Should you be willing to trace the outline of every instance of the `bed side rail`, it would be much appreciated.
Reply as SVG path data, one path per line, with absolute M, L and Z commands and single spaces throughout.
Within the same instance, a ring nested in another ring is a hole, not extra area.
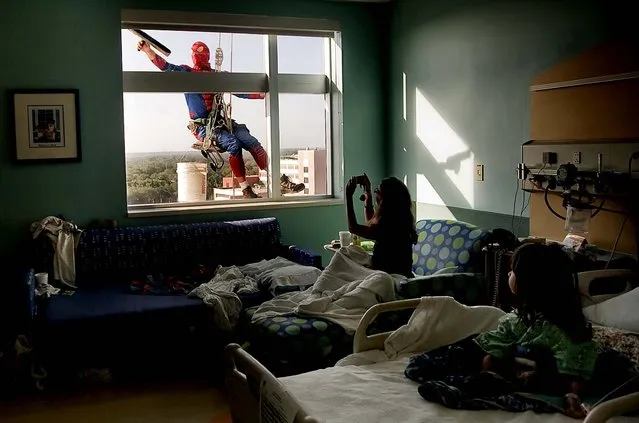
M 599 270 L 587 271 L 578 273 L 578 284 L 583 297 L 582 302 L 582 306 L 585 307 L 597 304 L 628 292 L 634 289 L 633 280 L 635 278 L 635 274 L 632 270 L 624 269 L 607 269 L 605 270 Z M 603 294 L 591 296 L 591 284 L 600 279 L 621 279 L 625 281 L 625 287 L 619 292 L 607 294 Z
M 374 349 L 378 349 L 383 350 L 385 341 L 392 332 L 385 332 L 368 336 L 366 332 L 369 326 L 375 319 L 381 313 L 413 308 L 417 308 L 421 301 L 420 297 L 416 299 L 410 299 L 377 304 L 368 309 L 361 319 L 355 332 L 353 344 L 353 352 L 356 353 Z
M 624 415 L 639 409 L 639 392 L 635 392 L 630 394 L 601 403 L 590 411 L 584 421 L 584 423 L 604 423 L 613 417 Z
M 292 407 L 298 410 L 294 419 L 294 423 L 320 423 L 318 419 L 308 416 L 300 403 L 273 374 L 237 344 L 230 344 L 225 347 L 224 358 L 224 380 L 229 399 L 232 419 L 233 423 L 255 423 L 260 421 L 260 398 L 264 384 L 268 385 L 270 391 L 275 390 L 278 394 L 284 393 Z

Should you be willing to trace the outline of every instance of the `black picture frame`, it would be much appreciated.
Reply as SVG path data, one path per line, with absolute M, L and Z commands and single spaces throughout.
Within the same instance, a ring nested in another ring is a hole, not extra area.
M 14 142 L 10 143 L 12 148 L 11 157 L 13 162 L 22 164 L 41 163 L 66 163 L 82 161 L 80 110 L 79 89 L 18 89 L 10 91 L 9 99 Z

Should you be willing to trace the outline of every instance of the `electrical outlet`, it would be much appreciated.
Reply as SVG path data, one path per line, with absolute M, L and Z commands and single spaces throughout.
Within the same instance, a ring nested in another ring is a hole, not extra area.
M 581 164 L 581 152 L 573 152 L 573 156 L 572 163 L 575 164 Z
M 542 154 L 542 158 L 543 164 L 548 165 L 552 165 L 557 163 L 557 153 L 555 152 L 543 152 Z
M 484 181 L 484 165 L 480 164 L 479 164 L 475 166 L 475 180 L 478 181 Z

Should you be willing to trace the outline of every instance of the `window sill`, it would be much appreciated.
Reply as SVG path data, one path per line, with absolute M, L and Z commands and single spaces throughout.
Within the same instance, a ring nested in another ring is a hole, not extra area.
M 156 207 L 133 210 L 129 209 L 127 212 L 127 216 L 132 218 L 139 217 L 185 215 L 224 212 L 230 212 L 260 210 L 269 210 L 310 207 L 344 205 L 344 200 L 337 198 L 324 198 L 326 199 L 306 200 L 278 201 L 244 202 L 236 204 L 220 204 L 184 206 Z

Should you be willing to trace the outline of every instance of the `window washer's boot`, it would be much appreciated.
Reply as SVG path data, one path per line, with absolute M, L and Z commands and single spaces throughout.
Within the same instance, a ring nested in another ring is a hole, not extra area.
M 281 191 L 283 194 L 292 192 L 296 193 L 304 190 L 306 186 L 302 183 L 297 183 L 297 184 L 290 180 L 290 179 L 287 175 L 283 174 L 280 179 Z
M 254 192 L 251 186 L 248 186 L 242 190 L 244 200 L 245 199 L 249 199 L 258 198 L 262 198 Z

